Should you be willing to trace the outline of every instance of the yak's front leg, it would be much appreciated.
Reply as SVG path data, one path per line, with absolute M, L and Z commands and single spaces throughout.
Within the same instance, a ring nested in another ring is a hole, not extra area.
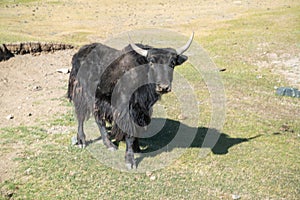
M 126 145 L 125 162 L 127 168 L 130 169 L 136 169 L 136 162 L 134 158 L 133 144 L 135 140 L 135 138 L 131 136 L 126 135 L 125 137 Z

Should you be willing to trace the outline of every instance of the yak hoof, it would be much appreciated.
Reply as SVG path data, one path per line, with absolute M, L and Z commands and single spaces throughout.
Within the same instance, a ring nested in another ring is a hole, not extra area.
M 78 144 L 78 147 L 82 149 L 86 148 L 86 145 L 84 144 Z
M 108 147 L 108 150 L 113 152 L 114 151 L 118 150 L 116 149 L 118 148 L 114 147 L 110 146 L 112 147 Z
M 125 163 L 126 167 L 128 170 L 135 169 L 137 168 L 135 162 L 133 163 Z
M 134 158 L 134 155 L 131 154 L 127 154 L 125 157 L 125 164 L 127 168 L 127 169 L 132 170 L 130 169 L 134 169 L 138 168 L 136 166 L 136 162 Z
M 119 148 L 117 146 L 110 141 L 108 140 L 104 140 L 106 141 L 103 141 L 105 146 L 109 149 L 107 150 L 114 151 L 115 151 Z

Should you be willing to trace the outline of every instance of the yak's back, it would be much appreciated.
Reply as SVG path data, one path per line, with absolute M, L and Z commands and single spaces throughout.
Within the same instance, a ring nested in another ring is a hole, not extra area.
M 99 43 L 94 43 L 87 45 L 83 46 L 72 58 L 72 69 L 70 75 L 68 92 L 68 96 L 72 101 L 74 93 L 74 84 L 76 80 L 80 85 L 80 86 L 86 93 L 88 98 L 93 98 L 99 79 L 101 75 L 110 64 L 121 55 L 121 51 L 115 49 Z

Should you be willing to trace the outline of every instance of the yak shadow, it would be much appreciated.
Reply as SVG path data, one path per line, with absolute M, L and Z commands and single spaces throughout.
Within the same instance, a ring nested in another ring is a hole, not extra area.
M 241 143 L 247 142 L 261 136 L 259 135 L 249 138 L 232 138 L 228 135 L 224 133 L 220 133 L 217 129 L 211 129 L 204 127 L 191 127 L 185 124 L 175 120 L 158 118 L 153 118 L 154 123 L 160 124 L 164 122 L 163 128 L 157 133 L 151 137 L 139 139 L 140 145 L 142 149 L 141 156 L 137 159 L 137 163 L 140 163 L 144 158 L 149 156 L 153 157 L 163 152 L 169 152 L 176 148 L 210 148 L 213 154 L 223 155 L 228 153 L 229 149 L 233 146 L 237 145 Z M 206 137 L 210 135 L 211 137 Z
M 204 127 L 191 127 L 184 123 L 175 120 L 160 118 L 153 118 L 151 124 L 154 129 L 151 134 L 151 125 L 150 128 L 150 134 L 146 132 L 143 138 L 139 138 L 139 144 L 142 150 L 139 155 L 136 159 L 138 165 L 145 158 L 150 157 L 154 157 L 164 152 L 170 152 L 174 149 L 179 148 L 187 149 L 185 148 L 207 148 L 211 150 L 213 154 L 222 155 L 227 154 L 230 148 L 234 146 L 251 140 L 261 136 L 262 135 L 257 135 L 253 137 L 249 138 L 233 138 L 228 135 L 224 133 L 221 133 L 217 130 Z M 90 145 L 99 141 L 102 140 L 100 135 L 87 141 L 87 144 Z M 98 134 L 97 126 L 95 130 Z M 154 135 L 146 137 L 148 135 L 154 134 Z M 107 131 L 110 131 L 109 126 Z

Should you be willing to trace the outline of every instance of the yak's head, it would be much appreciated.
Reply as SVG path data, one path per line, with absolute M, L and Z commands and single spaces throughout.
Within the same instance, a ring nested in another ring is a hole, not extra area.
M 194 36 L 194 33 L 193 33 L 187 43 L 183 46 L 177 49 L 167 48 L 155 48 L 143 49 L 132 43 L 130 44 L 133 50 L 137 53 L 145 57 L 148 63 L 149 69 L 148 75 L 148 79 L 149 83 L 156 83 L 156 92 L 159 94 L 163 94 L 171 91 L 172 87 L 172 84 L 174 67 L 183 63 L 189 58 L 182 54 L 187 51 L 191 44 Z

